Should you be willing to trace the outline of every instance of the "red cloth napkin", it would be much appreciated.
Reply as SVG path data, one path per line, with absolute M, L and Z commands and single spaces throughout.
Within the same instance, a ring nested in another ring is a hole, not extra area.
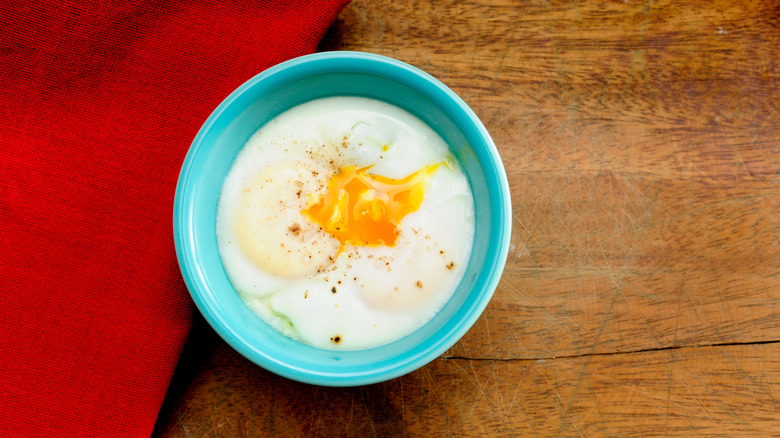
M 15 2 L 0 9 L 0 436 L 130 437 L 150 434 L 190 326 L 193 307 L 180 276 L 172 239 L 172 205 L 178 172 L 189 145 L 207 116 L 234 88 L 266 68 L 287 59 L 315 51 L 322 36 L 349 0 L 289 1 L 61 1 Z

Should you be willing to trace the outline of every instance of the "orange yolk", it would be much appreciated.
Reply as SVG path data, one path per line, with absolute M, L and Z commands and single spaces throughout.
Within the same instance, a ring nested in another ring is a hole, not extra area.
M 325 194 L 312 198 L 317 201 L 302 211 L 304 214 L 340 241 L 342 248 L 347 243 L 357 246 L 395 245 L 398 234 L 397 227 L 405 216 L 419 209 L 423 199 L 427 180 L 440 164 L 433 164 L 402 179 L 394 179 L 367 173 L 371 166 L 358 169 L 353 166 L 344 167 L 330 179 Z

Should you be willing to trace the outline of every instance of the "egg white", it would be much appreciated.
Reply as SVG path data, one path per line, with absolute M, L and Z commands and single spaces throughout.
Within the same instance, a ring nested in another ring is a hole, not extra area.
M 247 143 L 225 179 L 218 207 L 217 237 L 224 268 L 240 296 L 261 318 L 285 334 L 309 344 L 323 348 L 350 349 L 373 347 L 405 336 L 432 318 L 451 296 L 463 276 L 474 239 L 474 204 L 466 177 L 451 156 L 445 142 L 423 122 L 399 108 L 376 100 L 353 97 L 333 97 L 311 101 L 285 112 L 261 128 Z M 395 246 L 345 246 L 339 253 L 339 242 L 300 213 L 310 201 L 308 195 L 325 189 L 330 178 L 343 166 L 372 167 L 369 173 L 400 179 L 429 165 L 446 162 L 431 175 L 421 207 L 401 220 L 399 238 Z

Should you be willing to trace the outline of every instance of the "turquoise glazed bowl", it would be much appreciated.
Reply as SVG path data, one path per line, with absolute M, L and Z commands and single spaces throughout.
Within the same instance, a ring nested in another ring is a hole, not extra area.
M 239 353 L 269 371 L 300 382 L 328 386 L 357 386 L 385 381 L 416 370 L 442 354 L 461 338 L 476 321 L 488 303 L 501 277 L 508 252 L 511 223 L 510 196 L 505 171 L 492 139 L 473 111 L 450 89 L 427 73 L 400 61 L 372 54 L 356 52 L 328 52 L 299 57 L 270 68 L 242 85 L 223 101 L 204 123 L 188 151 L 179 176 L 174 203 L 174 235 L 176 252 L 183 278 L 197 307 L 216 332 Z M 246 306 L 232 286 L 223 267 L 218 250 L 216 232 L 217 205 L 223 181 L 240 149 L 255 131 L 277 115 L 301 103 L 328 96 L 361 96 L 385 101 L 407 110 L 431 126 L 447 143 L 467 174 L 474 195 L 476 212 L 474 248 L 464 278 L 450 300 L 432 320 L 411 334 L 392 343 L 364 350 L 338 351 L 315 348 L 282 335 L 259 318 Z

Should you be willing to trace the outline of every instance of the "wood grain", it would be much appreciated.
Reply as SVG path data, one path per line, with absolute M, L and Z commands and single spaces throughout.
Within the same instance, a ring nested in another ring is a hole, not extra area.
M 355 1 L 347 7 L 322 44 L 321 50 L 360 50 L 391 56 L 420 67 L 446 83 L 471 106 L 492 134 L 507 169 L 513 201 L 513 231 L 506 271 L 490 305 L 469 333 L 444 356 L 417 372 L 385 384 L 353 389 L 315 388 L 280 379 L 244 361 L 204 327 L 195 331 L 159 420 L 156 436 L 511 436 L 516 435 L 655 436 L 780 436 L 780 137 L 780 2 L 775 0 L 645 1 Z
M 440 359 L 402 378 L 375 385 L 353 388 L 328 388 L 305 385 L 276 376 L 243 359 L 212 334 L 204 334 L 211 346 L 208 354 L 198 357 L 201 366 L 184 388 L 176 388 L 175 410 L 166 423 L 158 425 L 158 436 L 201 437 L 276 436 L 280 437 L 491 436 L 602 436 L 639 437 L 662 436 L 777 436 L 780 382 L 776 358 L 780 356 L 780 344 L 672 348 L 637 353 L 599 354 L 548 360 Z

